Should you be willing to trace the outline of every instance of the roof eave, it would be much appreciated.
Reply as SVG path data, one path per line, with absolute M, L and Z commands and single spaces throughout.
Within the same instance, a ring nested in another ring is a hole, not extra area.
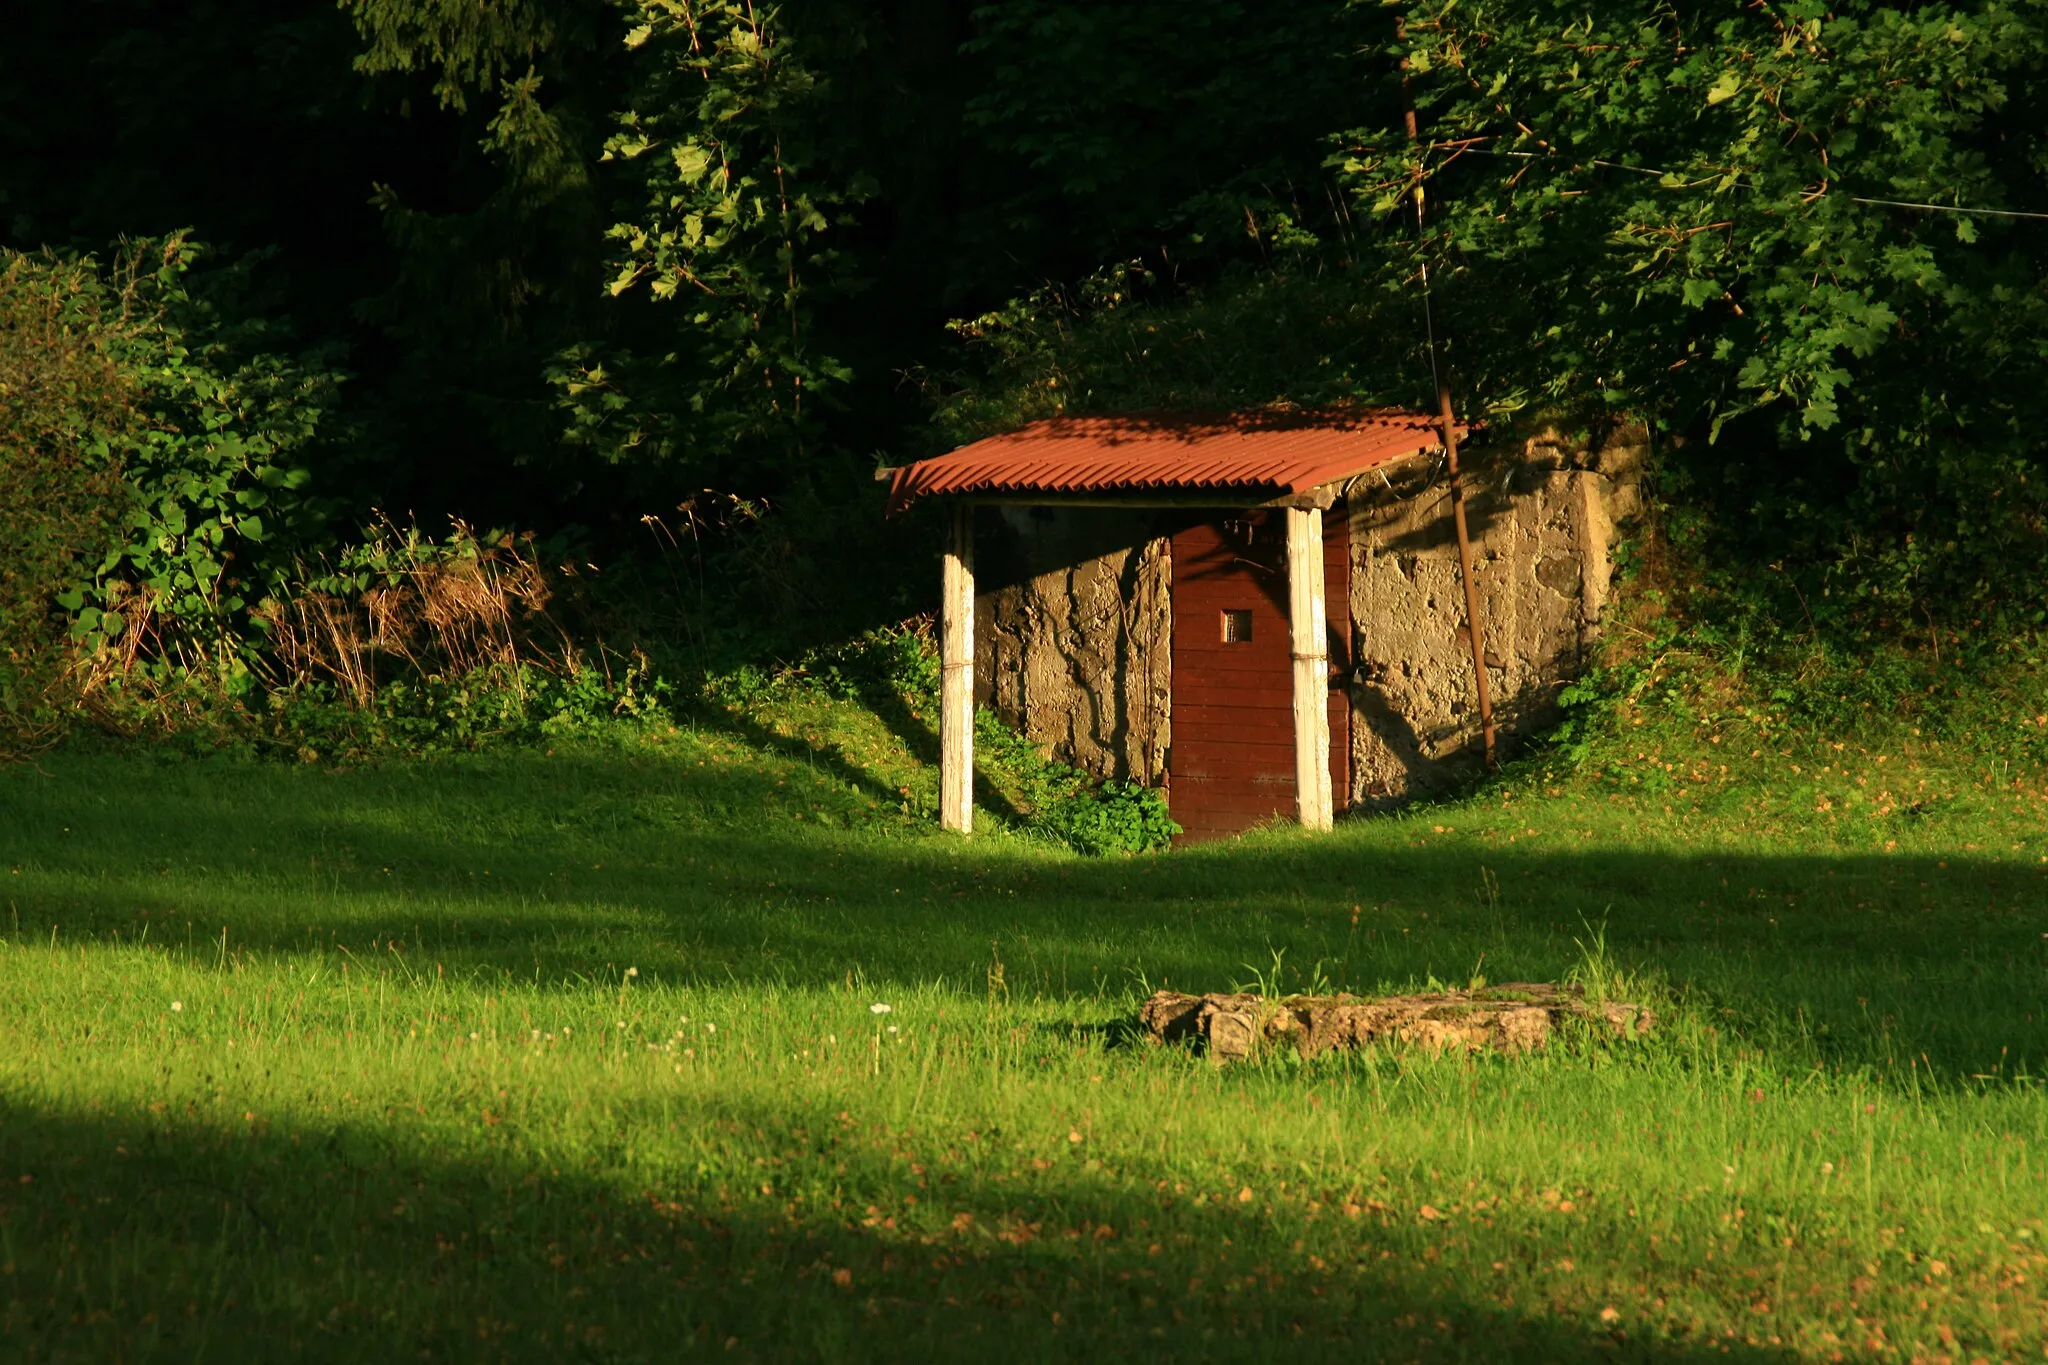
M 892 488 L 886 515 L 896 517 L 920 501 L 938 500 L 975 506 L 1009 506 L 1146 510 L 1253 510 L 1299 507 L 1329 510 L 1359 478 L 1392 470 L 1431 455 L 1441 447 L 1430 446 L 1396 455 L 1300 490 L 1271 483 L 1204 488 L 1061 491 L 1022 489 L 929 490 L 899 486 L 912 465 L 885 471 L 898 486 Z

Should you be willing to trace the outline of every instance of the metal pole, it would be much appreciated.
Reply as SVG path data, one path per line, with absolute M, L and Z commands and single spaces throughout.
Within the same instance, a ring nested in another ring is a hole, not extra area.
M 1457 545 L 1483 743 L 1484 763 L 1489 772 L 1496 767 L 1496 732 L 1486 663 L 1483 619 L 1476 582 L 1460 467 L 1453 404 L 1448 380 L 1438 356 L 1438 345 L 1430 305 L 1430 287 L 1425 237 L 1425 196 L 1422 182 L 1418 178 L 1413 194 L 1419 248 L 1425 253 L 1421 268 L 1431 365 L 1435 381 L 1455 537 Z M 1404 128 L 1412 144 L 1421 144 L 1409 76 L 1410 62 L 1404 53 L 1401 61 Z M 1405 41 L 1405 19 L 1396 19 L 1396 41 Z

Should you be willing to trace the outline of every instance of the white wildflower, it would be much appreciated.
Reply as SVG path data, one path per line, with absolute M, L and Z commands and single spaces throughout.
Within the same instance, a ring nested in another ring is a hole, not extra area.
M 182 1012 L 183 1006 L 182 1001 L 175 1000 L 170 1003 L 170 1008 L 172 1012 Z
M 877 1015 L 885 1015 L 891 1013 L 894 1007 L 889 1004 L 880 1002 L 876 1002 L 870 1005 L 870 1013 Z

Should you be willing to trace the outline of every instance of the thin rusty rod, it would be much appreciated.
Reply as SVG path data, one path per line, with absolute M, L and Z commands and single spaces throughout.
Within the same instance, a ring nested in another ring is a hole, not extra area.
M 1418 248 L 1423 252 L 1422 281 L 1430 360 L 1435 380 L 1452 515 L 1459 560 L 1482 735 L 1484 765 L 1489 772 L 1497 767 L 1496 732 L 1485 654 L 1484 622 L 1475 577 L 1463 486 L 1460 469 L 1454 409 L 1449 382 L 1438 356 L 1438 342 L 1431 306 L 1425 225 L 1425 197 L 1422 179 L 1418 176 L 1413 192 Z M 1409 75 L 1410 64 L 1405 52 L 1400 62 L 1404 129 L 1412 145 L 1421 142 Z M 1396 18 L 1396 41 L 1405 43 L 1405 18 Z

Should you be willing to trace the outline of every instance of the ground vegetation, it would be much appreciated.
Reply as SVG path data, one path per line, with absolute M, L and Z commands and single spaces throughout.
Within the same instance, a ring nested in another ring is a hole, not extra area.
M 9 1341 L 35 1359 L 293 1351 L 313 1360 L 405 1355 L 624 1360 L 688 1349 L 743 1359 L 901 1359 L 981 1339 L 992 1359 L 1053 1359 L 1195 1342 L 1205 1358 L 2016 1358 L 2043 1346 L 2044 1102 L 2042 772 L 2018 729 L 1937 736 L 1915 717 L 1818 724 L 1780 705 L 1703 708 L 1715 681 L 1666 657 L 1584 720 L 1581 748 L 1517 765 L 1469 797 L 1312 836 L 1283 828 L 1172 855 L 1083 859 L 1008 817 L 1017 788 L 988 773 L 974 842 L 934 830 L 931 723 L 862 699 L 861 665 L 815 661 L 807 681 L 737 683 L 724 703 L 553 728 L 538 747 L 315 765 L 77 745 L 1 775 L 0 1308 Z M 1653 1007 L 1654 1032 L 1630 1043 L 1562 1037 L 1531 1058 L 1372 1047 L 1302 1060 L 1285 1048 L 1233 1068 L 1141 1041 L 1136 1012 L 1153 990 L 1400 993 L 1534 979 Z

